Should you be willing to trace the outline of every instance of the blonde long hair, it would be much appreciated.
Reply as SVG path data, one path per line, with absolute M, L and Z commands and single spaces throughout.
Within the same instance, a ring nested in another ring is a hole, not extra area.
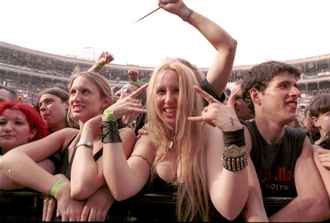
M 202 130 L 203 126 L 199 123 L 188 121 L 187 117 L 200 115 L 203 107 L 202 98 L 196 94 L 193 85 L 199 85 L 193 70 L 178 60 L 173 60 L 166 62 L 156 69 L 151 77 L 147 91 L 148 131 L 154 144 L 156 145 L 157 149 L 156 157 L 154 166 L 164 158 L 166 154 L 166 149 L 170 143 L 174 140 L 178 155 L 177 160 L 181 171 L 180 176 L 184 182 L 178 185 L 177 200 L 177 216 L 179 221 L 190 221 L 195 220 L 197 216 L 204 221 L 209 221 L 209 199 L 207 182 L 206 161 L 206 153 L 202 136 Z M 177 74 L 179 85 L 179 96 L 177 104 L 176 129 L 172 130 L 160 117 L 160 112 L 157 106 L 155 98 L 158 83 L 161 77 L 166 71 L 173 71 Z

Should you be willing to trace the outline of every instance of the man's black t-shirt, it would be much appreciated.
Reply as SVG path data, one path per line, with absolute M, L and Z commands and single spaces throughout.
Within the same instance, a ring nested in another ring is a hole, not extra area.
M 246 126 L 247 126 L 251 135 L 252 143 L 252 149 L 250 155 L 256 170 L 259 180 L 263 196 L 264 197 L 296 197 L 297 195 L 294 178 L 294 173 L 296 162 L 301 153 L 306 135 L 302 129 L 296 128 L 286 128 L 284 135 L 280 142 L 273 144 L 268 144 L 258 130 L 254 120 L 246 122 Z

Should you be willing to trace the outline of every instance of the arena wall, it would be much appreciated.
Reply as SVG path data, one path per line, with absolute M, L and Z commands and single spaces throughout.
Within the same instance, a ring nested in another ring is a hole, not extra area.
M 81 70 L 86 70 L 95 62 L 88 60 L 56 55 L 29 49 L 0 41 L 0 74 L 1 80 L 0 84 L 13 87 L 27 100 L 34 102 L 37 94 L 41 89 L 54 86 L 65 88 L 68 80 L 73 72 L 78 69 Z M 302 78 L 299 82 L 299 87 L 305 92 L 311 92 L 314 94 L 320 91 L 326 91 L 330 86 L 330 54 L 324 55 L 287 61 L 284 61 L 298 67 L 302 72 Z M 120 86 L 128 81 L 128 70 L 133 68 L 140 70 L 140 77 L 142 81 L 147 82 L 152 72 L 153 67 L 143 67 L 136 65 L 124 65 L 112 64 L 106 66 L 101 72 L 111 83 L 113 87 Z M 245 65 L 243 66 L 235 66 L 232 73 L 230 81 L 234 81 L 240 78 L 247 73 L 248 69 L 254 65 Z M 205 74 L 208 68 L 200 68 Z

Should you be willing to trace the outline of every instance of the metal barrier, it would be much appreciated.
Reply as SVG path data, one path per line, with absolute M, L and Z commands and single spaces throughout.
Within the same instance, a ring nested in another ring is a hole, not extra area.
M 167 195 L 157 194 L 141 194 L 124 201 L 114 203 L 110 210 L 106 222 L 112 222 L 171 222 L 175 221 L 175 198 Z M 4 191 L 0 190 L 0 222 L 40 222 L 42 214 L 42 204 L 43 200 L 42 194 L 29 190 L 24 190 Z M 293 199 L 291 198 L 278 198 L 273 197 L 264 199 L 265 206 L 268 214 L 274 213 Z

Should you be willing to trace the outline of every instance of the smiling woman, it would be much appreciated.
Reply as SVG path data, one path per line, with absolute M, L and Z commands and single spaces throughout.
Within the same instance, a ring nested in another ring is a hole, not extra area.
M 5 154 L 12 150 L 16 147 L 39 139 L 45 137 L 48 133 L 45 123 L 44 123 L 36 110 L 31 106 L 33 105 L 17 102 L 0 102 L 0 141 L 1 155 Z M 8 178 L 3 171 L 0 171 L 0 189 L 12 189 L 21 188 L 22 186 Z M 38 165 L 51 173 L 54 169 L 53 164 L 49 160 L 45 159 L 43 160 L 39 160 Z
M 2 102 L 0 105 L 0 141 L 1 153 L 4 153 L 18 146 L 43 137 L 47 135 L 48 133 L 45 123 L 42 120 L 38 113 L 31 105 L 23 103 L 13 102 Z

